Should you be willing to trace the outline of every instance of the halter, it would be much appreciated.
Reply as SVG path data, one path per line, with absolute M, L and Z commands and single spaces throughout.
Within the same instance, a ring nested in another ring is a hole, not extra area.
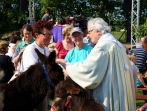
M 69 108 L 69 103 L 72 98 L 72 96 L 70 94 L 67 98 L 67 99 L 64 106 L 67 108 Z
M 72 98 L 72 96 L 70 94 L 67 98 L 67 99 L 64 105 L 66 108 L 70 109 L 69 105 L 70 101 Z M 56 111 L 56 107 L 55 109 L 54 105 L 51 106 L 51 111 Z M 60 98 L 60 97 L 59 96 L 59 98 Z
M 49 79 L 48 73 L 44 64 L 42 66 L 44 73 L 46 79 L 47 85 L 46 89 L 48 90 L 50 88 L 56 88 L 54 86 L 50 81 L 50 77 Z

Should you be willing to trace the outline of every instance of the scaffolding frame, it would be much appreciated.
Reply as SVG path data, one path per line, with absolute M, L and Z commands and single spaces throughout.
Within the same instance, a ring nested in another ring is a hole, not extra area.
M 138 28 L 139 24 L 139 20 L 140 8 L 140 0 L 132 0 L 132 5 L 131 18 L 131 49 L 132 49 L 134 45 L 135 47 L 138 41 L 138 39 L 136 38 L 133 30 L 136 28 Z
M 35 21 L 35 5 L 34 0 L 29 0 L 29 4 L 28 11 L 29 9 L 29 14 L 28 21 L 29 19 L 29 24 L 33 24 Z

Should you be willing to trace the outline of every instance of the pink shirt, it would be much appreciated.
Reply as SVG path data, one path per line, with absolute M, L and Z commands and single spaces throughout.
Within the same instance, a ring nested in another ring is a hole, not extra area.
M 63 59 L 64 59 L 69 50 L 66 50 L 63 45 L 61 40 L 60 42 L 57 42 L 55 46 L 55 48 L 57 49 L 58 53 L 57 57 L 58 55 L 58 58 Z

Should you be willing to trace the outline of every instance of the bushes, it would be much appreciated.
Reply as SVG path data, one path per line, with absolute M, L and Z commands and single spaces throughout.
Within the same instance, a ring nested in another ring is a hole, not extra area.
M 147 36 L 147 20 L 146 18 L 146 22 L 138 27 L 135 27 L 133 31 L 134 31 L 134 33 L 135 37 L 139 39 L 139 41 L 142 37 Z

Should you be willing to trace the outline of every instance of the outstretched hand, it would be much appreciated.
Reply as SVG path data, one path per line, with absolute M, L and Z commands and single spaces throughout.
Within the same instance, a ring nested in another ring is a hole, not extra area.
M 57 63 L 63 65 L 61 66 L 66 67 L 66 65 L 67 61 L 63 59 L 56 59 L 56 61 Z
M 56 63 L 60 64 L 64 67 L 63 70 L 65 76 L 68 77 L 69 77 L 69 75 L 65 68 L 66 66 L 67 61 L 63 59 L 56 59 Z

